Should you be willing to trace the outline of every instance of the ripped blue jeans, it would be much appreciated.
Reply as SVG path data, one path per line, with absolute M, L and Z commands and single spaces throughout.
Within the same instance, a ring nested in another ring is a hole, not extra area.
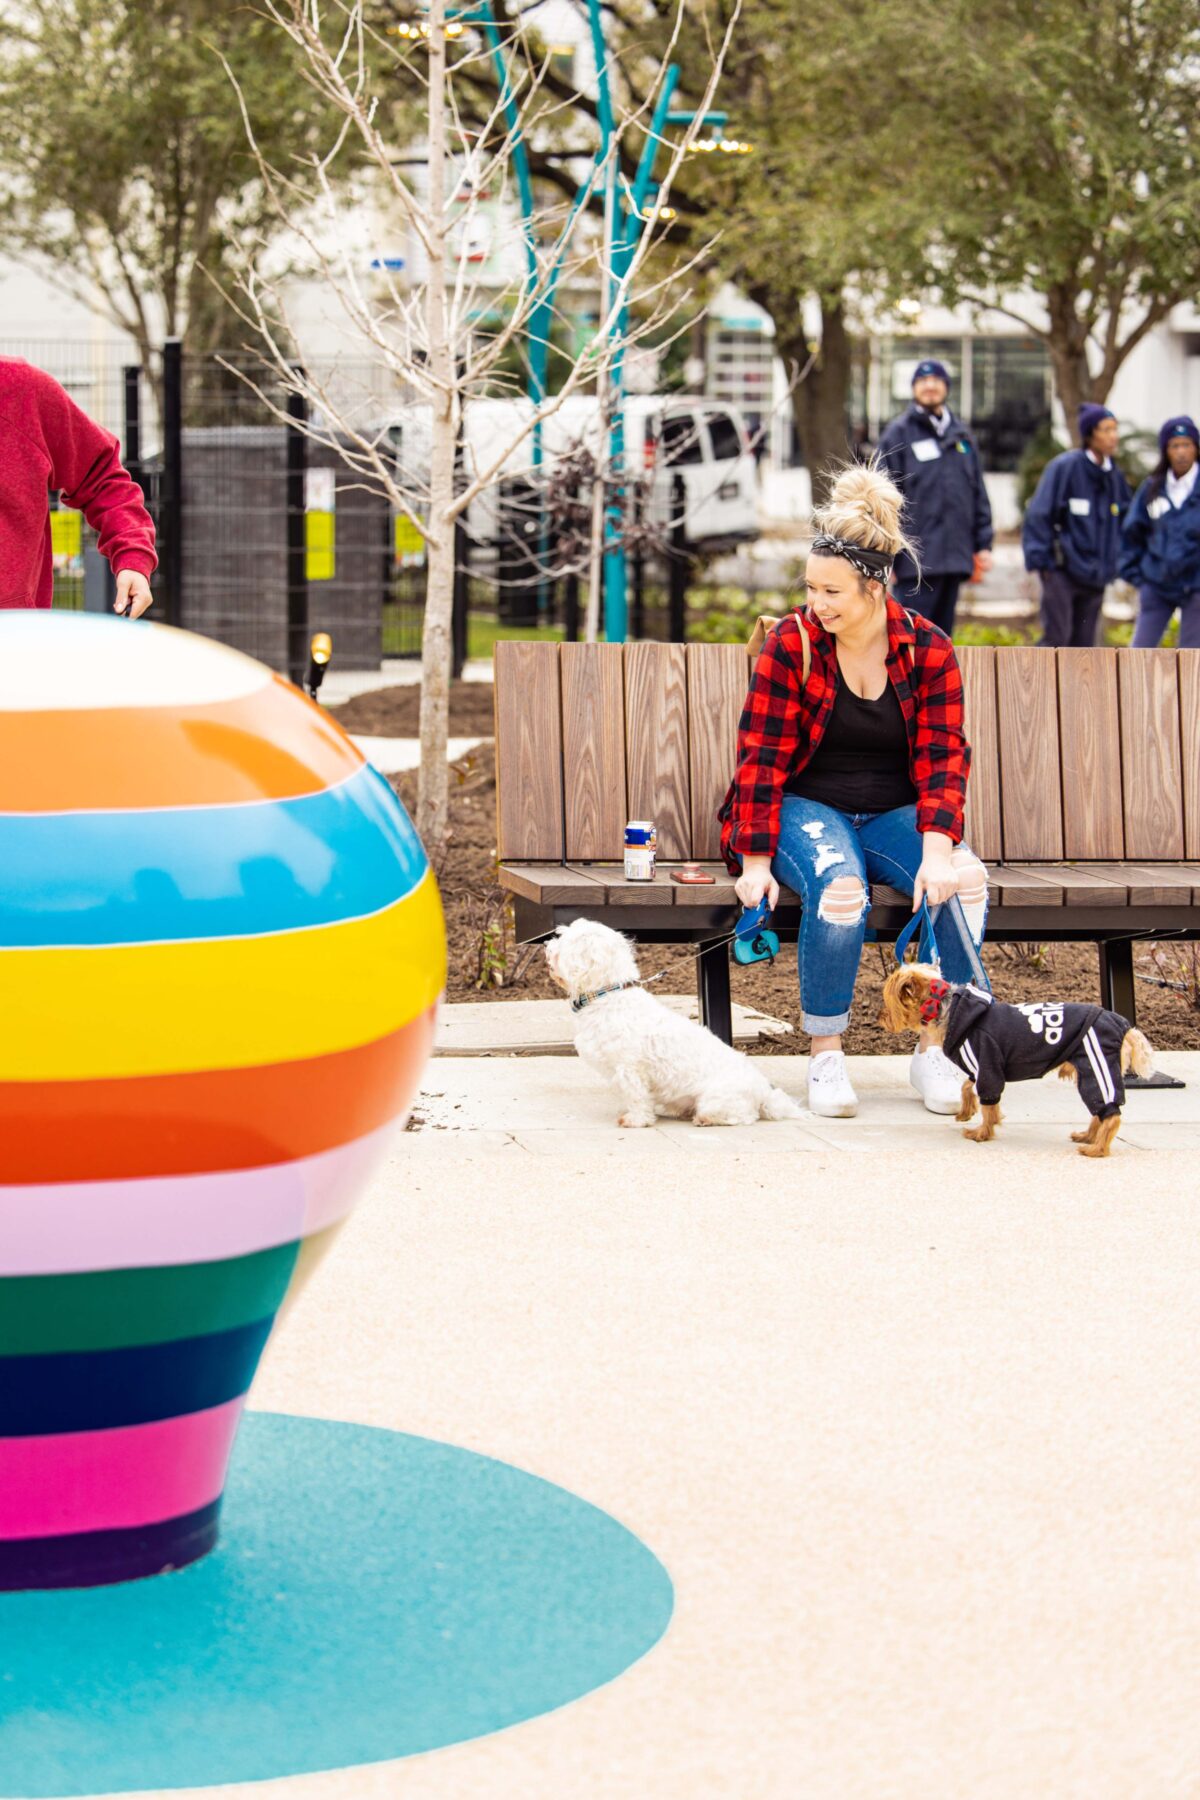
M 924 850 L 913 805 L 878 814 L 849 814 L 797 795 L 782 797 L 781 830 L 771 869 L 777 880 L 802 896 L 803 910 L 798 949 L 799 975 L 804 1030 L 815 1036 L 834 1036 L 847 1029 L 866 930 L 870 883 L 886 884 L 911 895 Z M 958 849 L 954 856 L 963 876 L 963 891 L 934 913 L 934 931 L 944 978 L 953 983 L 971 983 L 991 991 L 979 954 L 984 935 L 987 908 L 986 885 L 978 876 L 979 863 L 968 850 Z

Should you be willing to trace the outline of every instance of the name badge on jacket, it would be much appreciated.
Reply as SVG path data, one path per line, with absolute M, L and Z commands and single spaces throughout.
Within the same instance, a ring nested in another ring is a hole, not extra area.
M 1089 516 L 1091 511 L 1091 502 L 1089 498 L 1083 497 L 1070 497 L 1068 503 L 1070 512 L 1077 516 Z
M 1166 515 L 1170 509 L 1170 501 L 1164 497 L 1160 497 L 1150 502 L 1147 511 L 1150 519 L 1156 521 Z
M 915 458 L 920 462 L 930 462 L 939 458 L 940 454 L 940 445 L 936 440 L 926 438 L 913 440 L 910 447 Z

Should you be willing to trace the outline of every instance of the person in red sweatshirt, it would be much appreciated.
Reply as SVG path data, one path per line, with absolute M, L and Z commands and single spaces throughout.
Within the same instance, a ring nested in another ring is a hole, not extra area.
M 93 422 L 51 376 L 21 360 L 0 357 L 0 608 L 50 607 L 53 578 L 48 493 L 60 489 L 64 503 L 82 512 L 98 535 L 100 552 L 108 559 L 116 580 L 115 612 L 137 619 L 152 603 L 149 577 L 157 565 L 154 526 L 140 489 L 122 465 L 118 440 Z

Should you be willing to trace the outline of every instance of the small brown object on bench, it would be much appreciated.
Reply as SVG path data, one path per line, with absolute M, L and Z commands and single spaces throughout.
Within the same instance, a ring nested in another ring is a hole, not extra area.
M 728 943 L 739 912 L 732 879 L 720 861 L 716 812 L 730 781 L 750 662 L 741 646 L 657 644 L 591 645 L 500 641 L 494 650 L 499 883 L 513 894 L 519 937 L 525 942 L 577 917 L 598 918 L 640 940 L 696 945 L 701 1018 L 728 1043 L 732 1039 Z M 1102 1002 L 1134 1021 L 1133 941 L 1163 935 L 1200 940 L 1200 652 L 962 648 L 967 732 L 975 751 L 966 820 L 966 839 L 989 868 L 989 939 L 1094 941 L 1100 946 Z M 624 881 L 623 826 L 630 817 L 657 821 L 661 862 L 695 861 L 715 875 L 713 885 Z M 876 886 L 868 924 L 881 939 L 893 939 L 911 913 L 905 896 Z M 799 897 L 785 889 L 771 924 L 783 940 L 795 939 L 800 919 Z

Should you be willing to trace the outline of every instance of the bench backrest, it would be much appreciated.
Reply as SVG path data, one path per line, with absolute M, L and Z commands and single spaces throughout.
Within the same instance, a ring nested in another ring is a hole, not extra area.
M 638 643 L 614 646 L 500 641 L 495 648 L 495 674 L 499 859 L 506 861 L 615 861 L 623 855 L 623 827 L 629 818 L 656 820 L 661 857 L 712 860 L 720 853 L 716 811 L 729 783 L 749 669 L 747 652 L 739 646 Z M 966 833 L 975 851 L 988 861 L 1182 860 L 1200 857 L 1200 652 L 965 648 L 959 651 L 966 692 L 966 729 L 975 750 Z

